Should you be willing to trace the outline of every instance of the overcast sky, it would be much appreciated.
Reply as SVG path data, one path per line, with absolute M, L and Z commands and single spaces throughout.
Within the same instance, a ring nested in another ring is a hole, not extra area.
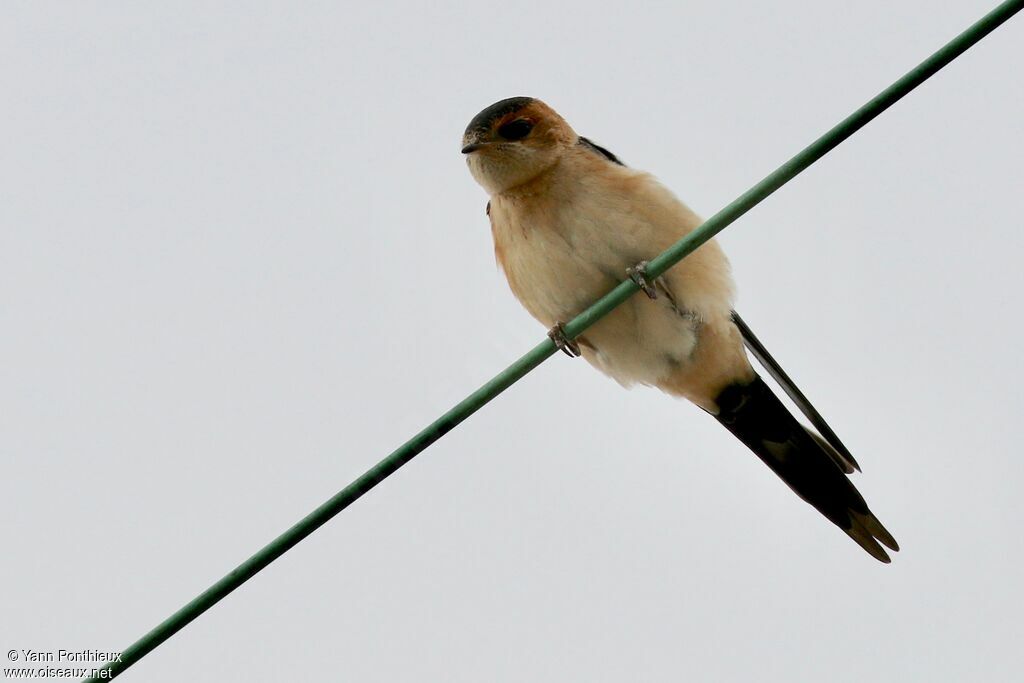
M 708 217 L 994 6 L 995 0 L 867 2 L 675 2 L 647 8 L 578 3 L 85 3 L 7 2 L 0 11 L 0 73 L 4 94 L 0 148 L 0 474 L 2 650 L 123 649 L 532 346 L 545 332 L 515 302 L 494 262 L 483 192 L 468 175 L 458 142 L 468 119 L 497 99 L 523 94 L 545 99 L 580 132 L 661 180 Z M 125 681 L 836 681 L 1008 681 L 1020 674 L 1024 377 L 1020 356 L 1024 240 L 1019 208 L 1024 187 L 1024 16 L 1011 21 L 722 234 L 740 290 L 738 309 L 838 431 L 864 468 L 854 481 L 903 548 L 888 567 L 876 562 L 802 501 L 726 431 L 695 407 L 648 389 L 624 390 L 581 361 L 556 356 L 127 672 Z

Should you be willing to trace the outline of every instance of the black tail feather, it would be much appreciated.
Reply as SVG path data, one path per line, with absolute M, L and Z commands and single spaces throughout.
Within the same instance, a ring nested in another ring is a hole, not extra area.
M 752 383 L 729 385 L 717 398 L 719 409 L 717 419 L 749 448 L 801 497 L 839 527 L 871 555 L 882 562 L 889 562 L 890 558 L 881 545 L 897 551 L 898 545 L 892 536 L 869 510 L 865 501 L 824 445 L 816 439 L 795 419 L 758 376 Z

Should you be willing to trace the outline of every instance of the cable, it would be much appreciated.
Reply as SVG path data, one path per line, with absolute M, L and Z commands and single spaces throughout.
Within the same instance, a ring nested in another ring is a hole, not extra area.
M 86 682 L 109 680 L 121 673 L 321 526 L 555 353 L 557 349 L 549 338 L 543 341 L 350 484 L 123 651 L 119 661 L 107 663 L 99 673 L 111 672 L 104 678 L 95 675 Z M 655 279 L 838 145 L 1023 8 L 1024 0 L 1008 0 L 997 7 L 860 108 L 648 264 L 647 275 Z M 567 336 L 573 339 L 639 290 L 633 280 L 625 280 L 563 327 Z

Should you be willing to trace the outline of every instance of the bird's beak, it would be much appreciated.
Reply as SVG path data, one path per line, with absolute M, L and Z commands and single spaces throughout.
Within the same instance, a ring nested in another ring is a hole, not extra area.
M 489 144 L 486 138 L 486 134 L 481 131 L 472 131 L 463 138 L 464 145 L 461 150 L 462 154 L 468 155 L 480 149 Z

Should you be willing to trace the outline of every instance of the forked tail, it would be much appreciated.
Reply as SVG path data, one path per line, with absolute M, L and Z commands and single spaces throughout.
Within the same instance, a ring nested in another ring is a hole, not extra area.
M 760 378 L 756 377 L 752 383 L 729 385 L 717 398 L 719 413 L 716 417 L 724 426 L 745 444 L 802 498 L 844 531 L 867 552 L 880 561 L 888 563 L 890 559 L 882 545 L 894 551 L 899 551 L 898 543 L 871 512 L 865 501 L 836 461 L 836 455 L 800 424 Z

